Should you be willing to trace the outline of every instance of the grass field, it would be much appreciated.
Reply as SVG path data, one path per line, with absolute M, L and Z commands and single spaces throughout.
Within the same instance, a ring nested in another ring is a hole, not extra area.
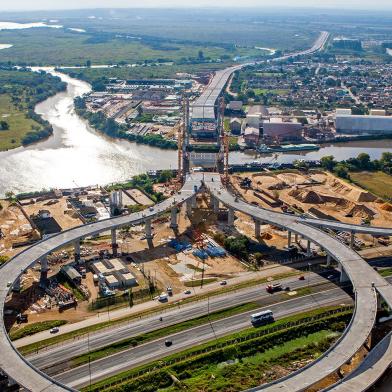
M 203 52 L 204 57 L 216 60 L 225 57 L 229 59 L 239 56 L 257 56 L 264 55 L 262 51 L 251 48 L 225 48 L 208 44 L 198 43 L 160 43 L 160 45 L 151 45 L 147 42 L 135 39 L 124 39 L 112 37 L 94 43 L 94 35 L 86 34 L 75 34 L 69 31 L 50 29 L 50 35 L 46 29 L 31 29 L 27 32 L 23 30 L 0 31 L 0 41 L 9 43 L 14 46 L 3 51 L 1 61 L 9 61 L 20 64 L 53 65 L 84 65 L 88 59 L 94 64 L 102 64 L 135 63 L 147 60 L 155 60 L 162 59 L 168 61 L 178 61 L 189 58 L 197 58 L 199 51 Z
M 353 182 L 363 188 L 369 191 L 382 198 L 388 199 L 392 199 L 392 176 L 382 172 L 350 172 L 350 177 Z
M 6 94 L 0 94 L 0 121 L 6 121 L 9 125 L 9 130 L 0 130 L 0 151 L 11 149 L 20 146 L 22 138 L 35 127 L 41 130 L 41 125 L 31 119 L 26 117 L 26 110 L 20 110 L 12 103 L 10 95 Z

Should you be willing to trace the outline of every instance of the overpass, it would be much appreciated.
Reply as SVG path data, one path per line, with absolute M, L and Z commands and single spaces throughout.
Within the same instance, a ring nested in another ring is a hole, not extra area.
M 313 225 L 330 227 L 337 222 L 312 220 L 267 210 L 245 203 L 229 193 L 222 185 L 219 174 L 209 173 L 196 173 L 187 176 L 184 186 L 180 192 L 152 208 L 141 212 L 109 219 L 71 229 L 39 242 L 20 253 L 1 268 L 0 281 L 0 311 L 2 332 L 0 336 L 0 368 L 28 391 L 72 391 L 73 389 L 59 383 L 38 370 L 19 354 L 10 341 L 3 322 L 5 301 L 10 290 L 7 286 L 8 282 L 13 282 L 19 278 L 25 270 L 40 261 L 41 269 L 45 269 L 45 261 L 48 254 L 70 244 L 74 244 L 76 256 L 82 239 L 106 231 L 112 231 L 113 252 L 116 248 L 116 230 L 126 225 L 144 223 L 146 228 L 146 239 L 151 241 L 151 220 L 170 210 L 171 215 L 170 226 L 176 228 L 178 207 L 185 203 L 190 214 L 198 192 L 203 185 L 211 195 L 213 208 L 219 207 L 220 202 L 228 208 L 228 224 L 233 225 L 236 211 L 243 213 L 254 219 L 256 233 L 263 222 L 277 226 L 317 244 L 339 263 L 341 270 L 341 280 L 351 279 L 355 293 L 355 312 L 350 324 L 338 342 L 328 351 L 317 360 L 306 367 L 276 382 L 256 388 L 251 390 L 284 391 L 291 392 L 304 390 L 335 371 L 352 358 L 367 340 L 375 322 L 379 295 L 392 309 L 392 290 L 388 282 L 383 278 L 354 251 Z M 359 380 L 366 386 L 371 385 L 371 380 L 378 379 L 391 362 L 391 345 L 386 337 L 380 347 L 369 355 L 369 359 L 362 364 L 357 377 L 354 373 L 351 379 Z M 376 233 L 380 230 L 385 234 L 392 235 L 392 229 L 361 226 L 345 224 L 345 230 Z M 340 388 L 345 386 L 345 380 L 335 387 Z

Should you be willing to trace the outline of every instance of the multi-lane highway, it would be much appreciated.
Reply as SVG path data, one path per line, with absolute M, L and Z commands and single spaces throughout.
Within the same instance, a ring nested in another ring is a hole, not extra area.
M 89 383 L 91 378 L 93 383 L 130 368 L 135 367 L 186 349 L 227 334 L 233 333 L 251 326 L 250 321 L 250 315 L 258 310 L 253 310 L 217 321 L 189 329 L 118 353 L 70 370 L 55 376 L 56 379 L 62 383 L 69 385 L 75 388 L 79 388 Z M 313 294 L 311 296 L 301 297 L 278 304 L 268 306 L 274 313 L 277 319 L 296 313 L 331 305 L 344 304 L 350 304 L 352 301 L 351 297 L 338 287 L 324 292 Z M 170 348 L 166 347 L 164 343 L 166 339 L 172 340 L 173 344 Z
M 159 321 L 159 315 L 148 316 L 139 320 L 133 320 L 129 323 L 120 325 L 94 333 L 77 340 L 68 340 L 61 345 L 45 349 L 38 354 L 29 356 L 28 359 L 36 366 L 40 368 L 45 368 L 67 360 L 90 351 L 106 346 L 130 337 L 135 336 L 175 324 L 224 309 L 255 301 L 261 301 L 269 303 L 275 299 L 265 290 L 265 284 L 255 286 L 211 297 L 207 300 L 203 300 L 187 304 L 174 309 L 171 309 L 162 314 L 163 321 Z M 299 288 L 311 286 L 330 282 L 325 277 L 312 273 L 307 273 L 304 281 L 300 280 L 296 277 L 287 278 L 278 281 L 285 287 L 288 286 L 291 290 L 295 290 Z M 318 302 L 312 297 L 308 297 L 308 303 Z M 330 275 L 332 272 L 328 272 L 323 275 Z

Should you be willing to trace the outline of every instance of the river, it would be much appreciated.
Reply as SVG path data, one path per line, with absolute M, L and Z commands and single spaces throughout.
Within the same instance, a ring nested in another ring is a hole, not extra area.
M 0 153 L 0 195 L 3 196 L 8 190 L 16 193 L 46 189 L 57 187 L 62 188 L 85 186 L 96 184 L 105 184 L 126 180 L 137 174 L 153 169 L 177 168 L 177 155 L 175 151 L 163 150 L 122 140 L 111 139 L 94 130 L 74 112 L 73 99 L 90 91 L 90 86 L 84 82 L 56 72 L 52 69 L 46 69 L 68 83 L 67 91 L 58 94 L 37 105 L 36 112 L 52 124 L 55 133 L 49 139 L 27 147 L 22 147 Z M 326 155 L 333 155 L 339 160 L 356 156 L 361 152 L 367 152 L 372 159 L 379 158 L 383 151 L 392 151 L 392 141 L 388 140 L 374 141 L 352 142 L 344 144 L 326 145 L 318 151 L 303 153 L 284 154 L 258 157 L 253 154 L 234 152 L 230 154 L 230 163 L 247 163 L 256 159 L 262 162 L 291 162 L 296 159 L 316 160 Z

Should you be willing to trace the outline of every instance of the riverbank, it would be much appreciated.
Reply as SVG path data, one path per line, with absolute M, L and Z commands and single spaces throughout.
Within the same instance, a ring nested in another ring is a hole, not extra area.
M 18 69 L 10 67 L 0 67 L 0 83 L 1 87 L 0 102 L 0 151 L 4 151 L 16 148 L 20 146 L 26 146 L 49 137 L 53 134 L 53 129 L 50 123 L 44 120 L 41 116 L 34 112 L 34 109 L 37 104 L 58 93 L 66 90 L 66 85 L 60 79 L 49 74 L 39 73 L 26 69 Z

